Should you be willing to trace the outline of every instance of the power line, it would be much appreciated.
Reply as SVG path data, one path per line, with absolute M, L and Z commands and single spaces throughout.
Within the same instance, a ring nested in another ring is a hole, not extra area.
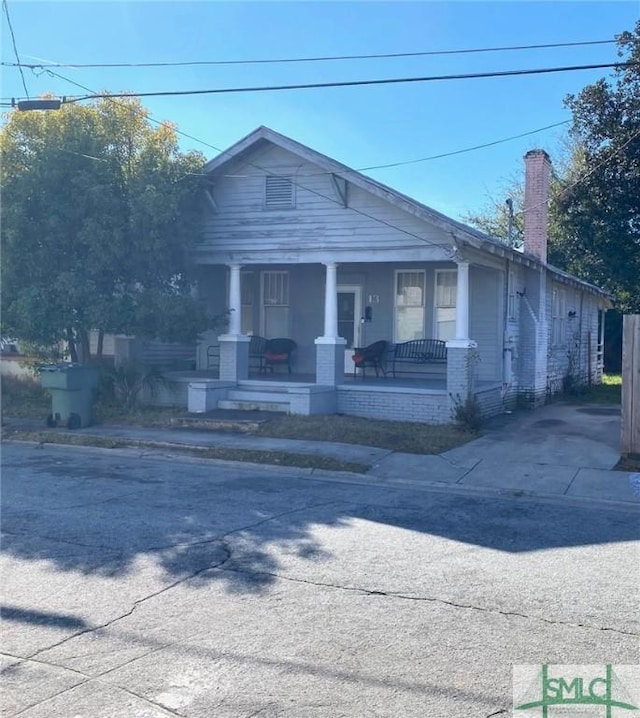
M 510 141 L 535 134 L 553 128 L 568 124 L 572 120 L 565 120 L 556 123 L 505 138 L 467 148 L 417 159 L 368 167 L 361 168 L 356 171 L 368 171 L 378 169 L 384 169 L 419 163 L 444 158 L 469 152 L 493 146 Z
M 640 66 L 640 61 L 623 62 L 529 69 L 429 76 L 329 82 L 321 83 L 303 83 L 299 84 L 244 87 L 191 90 L 117 93 L 111 94 L 99 93 L 68 100 L 66 102 L 75 102 L 92 99 L 103 99 L 136 98 L 149 97 L 241 93 L 325 88 L 382 85 L 468 79 L 475 79 L 501 77 L 511 77 L 527 75 L 535 75 L 585 70 L 612 68 L 627 68 Z
M 557 197 L 561 197 L 593 174 L 607 163 L 634 140 L 640 137 L 640 129 L 632 134 L 630 138 L 612 152 L 611 154 L 595 165 L 588 171 L 576 180 L 565 187 L 558 193 Z M 547 203 L 542 201 L 541 203 L 523 209 L 516 214 L 523 215 Z
M 16 57 L 17 63 L 21 77 L 23 86 L 27 97 L 29 100 L 29 95 L 23 70 L 20 60 L 17 48 L 15 36 L 10 17 L 7 0 L 2 0 L 3 9 L 5 13 L 11 37 L 13 46 L 14 53 Z
M 354 168 L 354 171 L 361 172 L 391 168 L 440 159 L 482 149 L 518 139 L 567 124 L 572 120 L 565 120 L 501 139 L 441 154 L 410 160 L 358 168 Z M 210 148 L 221 153 L 222 149 L 203 140 L 178 129 L 174 128 L 176 133 Z M 89 88 L 48 69 L 48 73 L 88 91 L 92 92 Z M 306 177 L 333 174 L 328 172 L 319 172 L 302 175 Z M 161 122 L 148 115 L 149 120 L 157 124 L 164 124 Z M 224 175 L 228 177 L 240 177 L 244 175 Z
M 437 247 L 448 247 L 448 244 L 437 243 L 403 228 L 369 214 L 361 210 L 349 207 L 351 211 L 384 225 L 427 244 Z M 292 185 L 316 195 L 342 207 L 341 201 L 312 189 L 292 180 L 291 181 Z M 195 140 L 219 152 L 223 152 L 224 150 L 185 133 L 177 131 L 177 133 Z M 48 71 L 55 76 L 90 92 L 93 92 L 90 89 L 53 71 Z M 253 162 L 249 162 L 249 164 L 267 175 L 272 173 L 270 171 Z M 151 121 L 159 125 L 165 124 L 147 113 L 147 118 Z M 109 95 L 103 98 L 118 104 L 118 100 Z
M 607 157 L 561 191 L 560 196 L 585 180 L 598 169 L 608 162 L 617 154 L 634 140 L 640 136 L 640 129 Z M 434 242 L 379 218 L 373 216 L 349 205 L 348 209 L 354 212 L 409 236 L 413 237 L 427 244 L 437 247 L 450 246 Z M 528 135 L 567 123 L 568 120 L 519 135 L 472 148 L 414 161 L 413 162 L 428 160 L 472 150 Z M 339 205 L 343 206 L 341 201 L 312 189 L 292 180 L 292 185 Z M 225 151 L 218 147 L 174 128 L 176 133 L 189 138 L 219 152 Z M 90 88 L 83 85 L 52 71 L 48 69 L 48 73 L 92 93 Z M 272 174 L 269 170 L 249 160 L 248 164 L 266 174 Z M 94 97 L 110 100 L 116 104 L 119 96 L 103 95 L 94 95 Z M 158 125 L 165 124 L 147 113 L 147 118 Z M 640 62 L 616 64 L 615 66 L 638 66 Z M 518 214 L 523 214 L 541 205 L 527 208 Z M 91 157 L 90 159 L 99 159 Z
M 93 68 L 137 68 L 232 65 L 304 63 L 351 60 L 382 59 L 453 55 L 509 51 L 513 51 L 613 44 L 616 39 L 585 41 L 494 47 L 390 53 L 332 56 L 318 56 L 291 58 L 227 60 L 178 61 L 118 63 L 63 63 L 33 64 L 17 63 L 21 67 L 26 67 L 32 69 L 45 69 L 50 67 L 82 69 Z M 16 63 L 2 63 L 7 65 Z
M 222 152 L 223 150 L 207 142 L 178 129 L 174 127 L 174 131 L 178 134 L 187 138 L 195 141 L 218 152 Z M 94 91 L 82 84 L 68 78 L 51 70 L 47 70 L 47 74 L 54 76 L 91 93 Z M 148 119 L 158 125 L 166 124 L 164 122 L 153 118 L 151 114 L 147 112 Z M 110 95 L 102 99 L 112 99 Z M 118 102 L 115 99 L 114 102 Z

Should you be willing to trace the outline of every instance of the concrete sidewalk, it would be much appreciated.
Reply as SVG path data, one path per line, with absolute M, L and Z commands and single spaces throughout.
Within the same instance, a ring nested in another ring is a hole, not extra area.
M 482 437 L 439 455 L 422 455 L 402 453 L 366 446 L 338 443 L 264 438 L 248 434 L 190 428 L 155 428 L 95 426 L 75 431 L 76 435 L 139 441 L 165 449 L 173 447 L 223 448 L 274 451 L 328 457 L 369 466 L 367 473 L 359 476 L 360 480 L 414 488 L 443 487 L 516 495 L 580 499 L 640 507 L 640 474 L 612 470 L 619 460 L 620 412 L 618 406 L 553 404 L 534 411 L 501 416 L 491 422 Z M 10 428 L 28 431 L 46 431 L 41 422 L 15 419 L 7 422 Z

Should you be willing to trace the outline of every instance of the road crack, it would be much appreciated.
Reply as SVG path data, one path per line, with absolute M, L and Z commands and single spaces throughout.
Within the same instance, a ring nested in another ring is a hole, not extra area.
M 25 658 L 32 659 L 46 652 L 59 647 L 70 641 L 83 635 L 107 629 L 115 623 L 132 615 L 137 608 L 152 599 L 169 591 L 178 586 L 195 578 L 205 572 L 215 570 L 221 570 L 226 563 L 231 559 L 232 555 L 231 549 L 225 540 L 228 536 L 256 528 L 271 521 L 296 513 L 337 503 L 339 503 L 334 501 L 311 504 L 281 512 L 261 519 L 245 526 L 233 529 L 214 537 L 184 545 L 205 545 L 209 543 L 218 543 L 226 555 L 221 561 L 202 567 L 147 595 L 135 601 L 127 611 L 97 626 L 90 626 L 62 639 L 54 644 L 41 648 Z
M 92 676 L 76 669 L 61 665 L 56 663 L 35 658 L 18 656 L 1 651 L 0 655 L 15 659 L 19 661 L 17 665 L 21 665 L 25 663 L 35 663 L 71 673 L 83 679 L 71 686 L 66 687 L 47 697 L 30 705 L 12 715 L 17 716 L 40 705 L 44 704 L 74 689 L 91 683 L 95 683 L 119 690 L 130 695 L 163 711 L 167 714 L 179 718 L 183 718 L 182 714 L 176 712 L 162 704 L 117 683 L 101 680 L 104 675 L 111 672 L 116 669 L 111 669 L 97 676 Z M 15 666 L 10 666 L 9 668 L 1 672 L 5 673 Z
M 280 579 L 291 582 L 305 584 L 376 597 L 381 597 L 416 602 L 433 603 L 461 609 L 486 613 L 507 617 L 512 617 L 541 622 L 549 625 L 588 629 L 635 637 L 639 637 L 640 633 L 612 627 L 575 622 L 550 619 L 540 616 L 535 616 L 515 611 L 510 611 L 467 603 L 462 603 L 434 596 L 419 596 L 380 590 L 322 582 L 288 576 L 273 572 L 257 571 L 226 566 L 228 567 L 215 567 L 219 570 L 258 576 L 262 575 Z

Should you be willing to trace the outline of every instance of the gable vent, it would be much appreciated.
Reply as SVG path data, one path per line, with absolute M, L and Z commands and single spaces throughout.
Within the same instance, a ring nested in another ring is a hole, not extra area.
M 265 208 L 290 208 L 294 207 L 294 187 L 290 177 L 276 176 L 266 176 L 265 191 Z

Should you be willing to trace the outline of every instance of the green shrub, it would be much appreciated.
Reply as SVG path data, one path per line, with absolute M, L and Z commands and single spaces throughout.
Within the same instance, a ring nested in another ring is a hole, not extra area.
M 480 431 L 484 422 L 483 414 L 481 405 L 477 398 L 470 393 L 463 402 L 459 394 L 455 396 L 451 395 L 453 401 L 452 418 L 459 428 L 465 431 L 476 433 Z
M 99 388 L 99 396 L 101 401 L 107 404 L 115 403 L 127 411 L 133 411 L 138 405 L 142 393 L 147 392 L 154 398 L 160 389 L 165 386 L 166 382 L 161 372 L 156 368 L 146 366 L 134 361 L 125 361 L 116 366 L 105 368 L 102 373 Z

